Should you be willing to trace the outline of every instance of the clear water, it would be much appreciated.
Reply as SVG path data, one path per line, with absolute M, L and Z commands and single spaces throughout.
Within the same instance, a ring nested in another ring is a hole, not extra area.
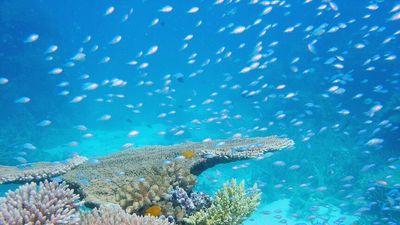
M 197 190 L 213 193 L 227 180 L 233 178 L 244 179 L 249 185 L 257 181 L 263 193 L 261 206 L 244 224 L 400 224 L 399 127 L 400 122 L 399 67 L 399 1 L 303 1 L 229 1 L 158 1 L 154 0 L 128 1 L 20 1 L 2 0 L 0 4 L 0 77 L 7 78 L 0 86 L 0 165 L 16 165 L 29 162 L 65 160 L 75 154 L 95 158 L 119 151 L 124 144 L 131 143 L 138 147 L 159 144 L 163 145 L 222 138 L 266 136 L 275 134 L 289 137 L 296 142 L 295 147 L 258 160 L 251 160 L 219 165 L 204 172 L 199 178 Z M 120 79 L 128 83 L 123 87 L 101 84 L 106 80 Z M 17 185 L 0 185 L 2 192 L 15 189 Z M 72 60 L 78 52 L 86 53 L 85 60 Z M 53 44 L 59 48 L 54 53 L 44 53 Z M 162 12 L 162 8 L 168 5 L 173 7 L 172 12 Z M 26 103 L 15 103 L 23 96 L 31 100 Z M 133 130 L 140 132 L 135 138 L 127 136 Z M 38 34 L 38 40 L 27 40 L 31 34 Z M 82 124 L 89 129 L 84 132 L 76 128 Z M 112 5 L 115 9 L 110 15 L 104 15 Z M 187 13 L 193 7 L 199 7 L 199 12 Z M 153 54 L 148 51 L 155 46 L 158 50 Z M 276 161 L 283 161 L 285 166 L 277 166 Z M 51 121 L 50 125 L 43 126 L 45 120 Z M 89 91 L 94 83 L 99 87 Z M 74 104 L 77 97 L 83 100 Z M 155 19 L 160 21 L 152 26 Z

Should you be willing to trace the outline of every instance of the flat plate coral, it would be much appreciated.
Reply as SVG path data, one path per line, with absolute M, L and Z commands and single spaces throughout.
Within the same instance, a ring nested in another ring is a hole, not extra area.
M 155 170 L 151 168 L 162 167 L 163 164 L 176 160 L 185 160 L 184 164 L 190 172 L 195 175 L 199 174 L 206 169 L 211 167 L 219 163 L 223 163 L 241 159 L 255 158 L 269 151 L 276 151 L 294 145 L 293 141 L 287 138 L 281 138 L 277 136 L 271 136 L 267 137 L 247 138 L 224 140 L 218 140 L 201 143 L 197 143 L 191 142 L 168 146 L 148 146 L 116 153 L 106 157 L 101 158 L 95 163 L 85 163 L 71 170 L 64 175 L 64 180 L 80 192 L 81 196 L 84 196 L 87 204 L 91 204 L 98 205 L 105 202 L 118 203 L 116 195 L 121 188 L 127 185 L 137 182 L 145 177 L 150 177 Z M 189 151 L 194 151 L 190 158 L 183 157 Z
M 76 156 L 72 158 L 65 161 L 67 162 L 40 162 L 23 165 L 26 167 L 22 168 L 15 166 L 0 166 L 0 184 L 7 183 L 13 183 L 34 181 L 43 180 L 52 177 L 64 174 L 64 173 L 73 168 L 85 162 L 88 158 L 80 156 Z

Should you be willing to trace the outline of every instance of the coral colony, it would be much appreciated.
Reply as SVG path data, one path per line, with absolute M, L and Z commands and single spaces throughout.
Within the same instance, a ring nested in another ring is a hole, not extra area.
M 248 138 L 229 140 L 220 140 L 203 143 L 187 143 L 170 146 L 149 146 L 133 150 L 127 150 L 100 159 L 95 163 L 86 162 L 86 158 L 77 156 L 64 163 L 53 164 L 39 163 L 30 168 L 20 171 L 15 168 L 8 167 L 0 172 L 0 180 L 7 183 L 45 180 L 37 185 L 35 182 L 23 185 L 13 192 L 9 191 L 6 196 L 0 200 L 0 225 L 23 225 L 27 224 L 44 225 L 54 224 L 83 225 L 170 225 L 177 224 L 200 225 L 232 225 L 241 224 L 258 206 L 261 195 L 256 185 L 252 188 L 246 189 L 243 181 L 239 185 L 234 179 L 226 183 L 222 189 L 217 192 L 214 198 L 203 193 L 192 191 L 193 187 L 196 183 L 196 176 L 206 169 L 217 164 L 236 160 L 253 158 L 261 156 L 266 152 L 280 150 L 291 146 L 295 143 L 290 139 L 271 136 L 270 137 Z M 51 182 L 46 179 L 63 173 L 64 183 Z

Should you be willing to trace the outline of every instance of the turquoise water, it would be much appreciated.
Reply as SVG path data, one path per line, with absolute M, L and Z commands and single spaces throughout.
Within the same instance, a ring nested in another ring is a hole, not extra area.
M 399 126 L 400 122 L 399 67 L 399 2 L 385 0 L 348 2 L 343 0 L 329 1 L 312 0 L 308 1 L 235 1 L 231 0 L 203 1 L 48 1 L 17 1 L 5 0 L 0 2 L 0 165 L 14 165 L 42 161 L 62 161 L 76 154 L 94 159 L 123 149 L 128 144 L 137 147 L 149 145 L 165 145 L 212 139 L 277 135 L 289 137 L 295 141 L 295 147 L 266 156 L 262 159 L 241 161 L 216 166 L 200 175 L 196 190 L 213 193 L 231 178 L 243 179 L 250 185 L 257 182 L 263 194 L 261 205 L 244 224 L 400 224 Z M 18 185 L 0 185 L 2 192 L 15 189 Z

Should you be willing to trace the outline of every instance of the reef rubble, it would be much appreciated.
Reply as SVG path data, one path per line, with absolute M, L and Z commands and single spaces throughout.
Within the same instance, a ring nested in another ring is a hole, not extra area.
M 190 142 L 168 146 L 147 146 L 135 149 L 131 149 L 116 153 L 99 159 L 94 163 L 88 163 L 82 164 L 67 172 L 62 178 L 82 196 L 89 207 L 99 206 L 105 203 L 113 203 L 120 204 L 121 191 L 125 190 L 127 186 L 140 182 L 147 181 L 146 178 L 157 176 L 157 168 L 161 168 L 165 165 L 180 160 L 188 171 L 190 176 L 197 175 L 208 168 L 220 163 L 225 163 L 237 160 L 245 159 L 256 158 L 267 152 L 277 151 L 295 145 L 291 139 L 274 136 L 267 137 L 246 138 L 223 140 L 217 140 L 206 142 Z

